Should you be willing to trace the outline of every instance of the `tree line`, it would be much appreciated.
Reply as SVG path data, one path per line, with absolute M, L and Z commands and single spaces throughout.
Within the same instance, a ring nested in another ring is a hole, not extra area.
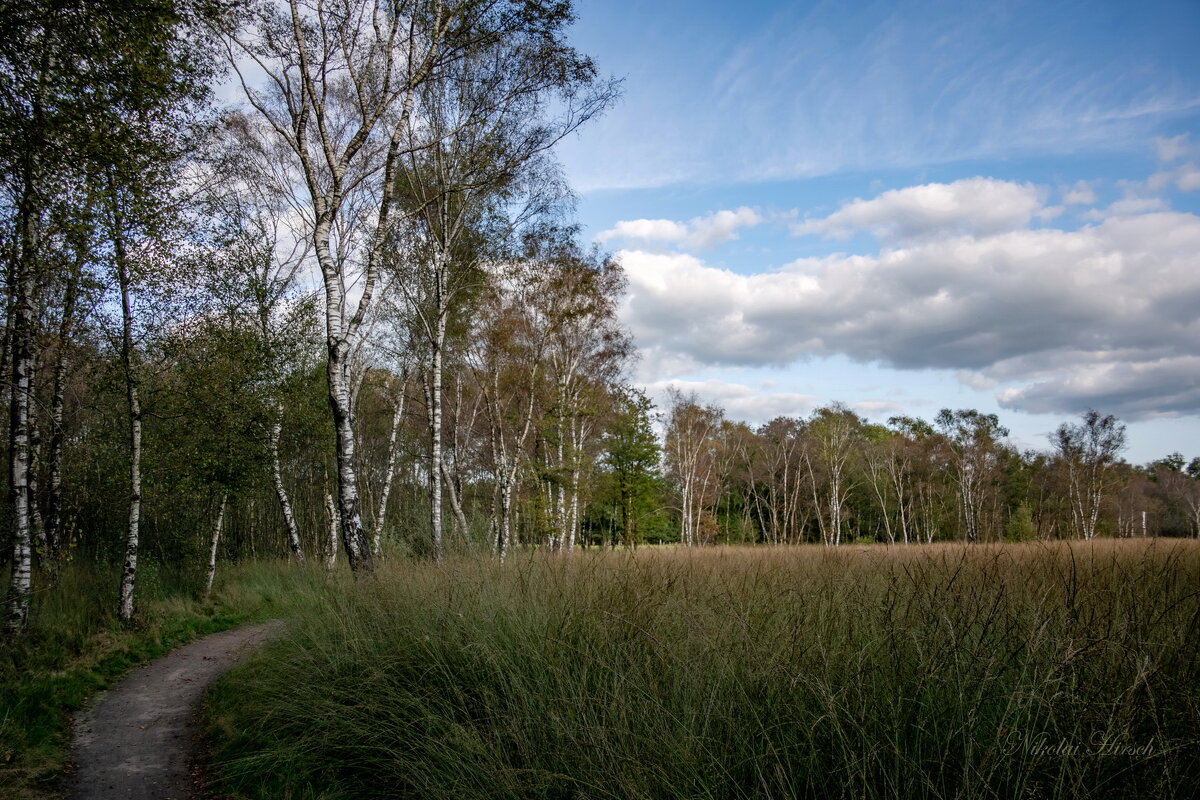
M 1062 423 L 1049 438 L 1049 449 L 1020 451 L 1007 440 L 1008 434 L 996 415 L 968 409 L 943 409 L 932 422 L 906 416 L 891 417 L 885 425 L 871 424 L 841 403 L 819 408 L 808 417 L 779 417 L 757 428 L 727 419 L 722 409 L 677 392 L 671 396 L 665 422 L 664 464 L 670 490 L 663 498 L 677 510 L 682 543 L 743 542 L 840 544 L 848 540 L 896 543 L 1091 538 L 1099 536 L 1200 535 L 1200 456 L 1188 462 L 1177 452 L 1145 466 L 1130 465 L 1120 456 L 1125 447 L 1125 426 L 1113 416 L 1089 410 L 1076 422 Z
M 0 240 L 6 291 L 0 370 L 4 403 L 6 630 L 24 630 L 36 590 L 73 558 L 120 567 L 113 601 L 124 621 L 135 617 L 139 584 L 179 581 L 207 592 L 221 560 L 279 556 L 369 574 L 385 553 L 441 558 L 450 552 L 488 553 L 502 561 L 523 546 L 570 552 L 580 547 L 657 542 L 927 541 L 1182 532 L 1196 522 L 1196 462 L 1167 461 L 1139 471 L 1119 461 L 1124 429 L 1099 414 L 1060 429 L 1055 455 L 1016 454 L 994 416 L 946 411 L 932 424 L 904 417 L 874 427 L 839 405 L 753 429 L 679 394 L 662 415 L 627 379 L 634 345 L 616 317 L 626 283 L 618 262 L 581 244 L 553 146 L 609 107 L 620 88 L 565 39 L 574 11 L 566 0 L 151 0 L 132 8 L 112 0 L 0 2 Z

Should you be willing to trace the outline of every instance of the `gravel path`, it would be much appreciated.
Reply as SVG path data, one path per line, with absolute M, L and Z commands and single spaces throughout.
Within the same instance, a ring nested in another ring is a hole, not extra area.
M 131 672 L 110 690 L 102 694 L 77 718 L 72 757 L 77 769 L 69 782 L 73 800 L 188 800 L 196 795 L 190 770 L 197 754 L 195 711 L 207 685 L 259 645 L 282 629 L 282 622 L 274 621 L 207 636 Z

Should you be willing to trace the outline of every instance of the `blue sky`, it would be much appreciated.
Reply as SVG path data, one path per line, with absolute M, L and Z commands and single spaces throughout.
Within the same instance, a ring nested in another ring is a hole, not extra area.
M 970 2 L 828 3 L 577 0 L 576 45 L 625 82 L 622 102 L 561 147 L 560 156 L 576 191 L 586 236 L 619 255 L 631 277 L 623 314 L 642 352 L 634 379 L 659 395 L 672 383 L 725 406 L 730 417 L 756 422 L 842 400 L 876 422 L 899 412 L 930 418 L 943 406 L 998 412 L 1019 446 L 1046 448 L 1046 433 L 1090 406 L 1129 422 L 1129 459 L 1141 463 L 1175 450 L 1200 456 L 1200 13 L 1197 2 Z

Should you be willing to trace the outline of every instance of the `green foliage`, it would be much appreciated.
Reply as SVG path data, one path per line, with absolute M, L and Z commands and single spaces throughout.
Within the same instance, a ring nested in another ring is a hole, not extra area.
M 1033 540 L 1036 536 L 1037 530 L 1029 505 L 1022 501 L 1016 508 L 1009 517 L 1005 525 L 1005 538 L 1010 541 L 1017 542 L 1025 542 Z
M 220 790 L 241 798 L 508 798 L 1088 797 L 1182 796 L 1199 782 L 1200 641 L 1190 633 L 1200 615 L 1200 547 L 1108 542 L 1099 544 L 759 550 L 712 549 L 521 560 L 504 567 L 486 562 L 399 566 L 368 583 L 331 585 L 319 606 L 295 619 L 289 633 L 220 681 L 210 700 Z M 1138 755 L 1093 753 L 1100 746 L 1145 749 Z
M 653 404 L 644 393 L 631 387 L 623 387 L 617 397 L 614 417 L 604 437 L 605 448 L 602 462 L 608 479 L 606 489 L 619 513 L 618 527 L 621 543 L 627 547 L 644 541 L 644 521 L 663 507 L 666 488 L 660 475 L 661 449 L 652 426 Z

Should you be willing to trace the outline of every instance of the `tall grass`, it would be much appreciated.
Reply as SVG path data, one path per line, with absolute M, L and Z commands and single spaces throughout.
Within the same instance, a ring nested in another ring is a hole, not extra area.
M 109 685 L 132 666 L 165 653 L 199 635 L 227 629 L 247 620 L 282 615 L 309 599 L 304 587 L 322 582 L 318 572 L 299 572 L 279 564 L 248 564 L 225 569 L 210 601 L 198 602 L 186 575 L 166 571 L 152 561 L 144 561 L 139 577 L 138 602 L 142 612 L 133 626 L 121 625 L 116 616 L 119 569 L 79 563 L 69 565 L 51 580 L 45 575 L 33 603 L 30 629 L 18 639 L 0 639 L 0 797 L 9 800 L 55 796 L 67 755 L 70 734 L 68 719 L 94 692 Z
M 1103 542 L 1088 545 L 684 551 L 534 559 L 503 567 L 485 562 L 395 566 L 374 580 L 323 587 L 324 599 L 294 620 L 288 634 L 222 680 L 211 697 L 211 729 L 221 790 L 253 798 L 418 798 L 1180 797 L 1200 784 L 1200 548 L 1193 544 Z

